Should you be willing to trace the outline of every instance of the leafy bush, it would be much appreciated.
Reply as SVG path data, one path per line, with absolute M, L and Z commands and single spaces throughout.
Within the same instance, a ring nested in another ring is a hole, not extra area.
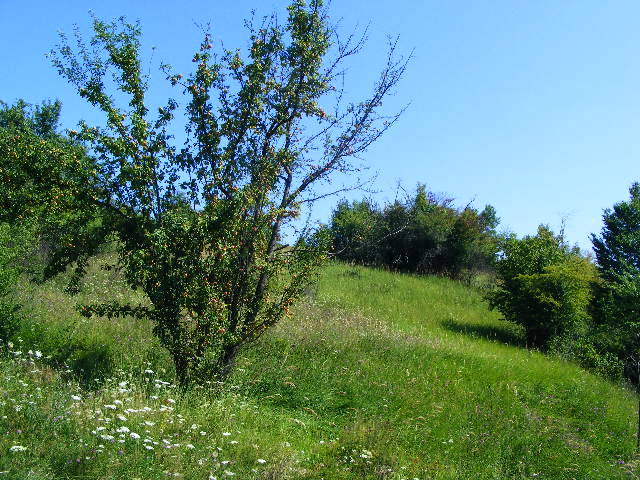
M 545 349 L 552 347 L 557 350 L 562 348 L 563 343 L 572 343 L 588 332 L 590 321 L 588 310 L 592 297 L 592 287 L 597 278 L 597 273 L 594 265 L 580 255 L 576 249 L 570 249 L 560 236 L 555 236 L 550 229 L 540 226 L 536 236 L 527 236 L 522 239 L 510 238 L 504 243 L 502 255 L 496 266 L 498 286 L 487 295 L 491 307 L 500 311 L 506 319 L 523 326 L 526 332 L 528 344 Z
M 330 231 L 333 241 L 333 248 L 341 258 L 346 258 L 357 263 L 374 265 L 378 263 L 379 257 L 376 247 L 381 237 L 382 217 L 376 206 L 368 200 L 364 199 L 350 203 L 346 201 L 339 202 L 333 213 Z
M 414 197 L 403 202 L 398 200 L 381 208 L 367 200 L 339 203 L 333 213 L 330 230 L 333 237 L 333 247 L 337 257 L 343 260 L 362 264 L 381 266 L 407 272 L 445 274 L 454 277 L 460 277 L 465 270 L 474 272 L 491 270 L 497 249 L 497 236 L 495 229 L 499 222 L 494 209 L 489 204 L 481 213 L 468 206 L 461 210 L 452 207 L 452 199 L 438 197 L 419 183 Z
M 31 230 L 27 227 L 12 226 L 6 223 L 0 223 L 0 341 L 7 342 L 18 331 L 21 319 L 20 306 L 15 297 L 14 291 L 20 274 L 22 270 L 21 263 L 28 251 L 33 247 L 34 239 Z

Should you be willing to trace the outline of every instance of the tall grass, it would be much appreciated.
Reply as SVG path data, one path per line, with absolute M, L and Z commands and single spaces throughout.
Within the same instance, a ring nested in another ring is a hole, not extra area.
M 402 479 L 497 479 L 516 478 L 591 479 L 638 478 L 634 445 L 636 396 L 628 390 L 598 378 L 569 363 L 522 348 L 522 333 L 489 312 L 479 293 L 449 279 L 416 277 L 335 264 L 328 266 L 293 317 L 282 322 L 256 344 L 244 350 L 228 383 L 180 394 L 174 386 L 170 361 L 151 335 L 149 325 L 129 320 L 81 319 L 58 283 L 23 290 L 31 320 L 22 326 L 22 342 L 15 342 L 0 367 L 0 478 L 109 478 Z M 95 298 L 129 294 L 112 274 L 95 269 L 86 294 Z M 64 350 L 67 343 L 74 345 L 71 353 Z

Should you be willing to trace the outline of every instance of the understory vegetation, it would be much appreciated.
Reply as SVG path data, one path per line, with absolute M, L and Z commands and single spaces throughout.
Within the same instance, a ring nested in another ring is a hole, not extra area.
M 76 299 L 64 293 L 64 277 L 40 286 L 22 283 L 18 300 L 23 306 L 24 321 L 3 349 L 0 388 L 0 469 L 4 478 L 148 478 L 363 479 L 587 478 L 592 479 L 636 478 L 634 394 L 562 360 L 524 349 L 524 331 L 489 311 L 480 293 L 447 278 L 409 276 L 333 263 L 323 270 L 319 283 L 296 308 L 295 313 L 239 355 L 237 367 L 224 384 L 212 384 L 183 391 L 177 385 L 171 359 L 152 334 L 149 321 L 131 319 L 83 318 L 74 309 Z M 123 296 L 131 294 L 116 272 L 102 270 L 92 263 L 84 296 Z

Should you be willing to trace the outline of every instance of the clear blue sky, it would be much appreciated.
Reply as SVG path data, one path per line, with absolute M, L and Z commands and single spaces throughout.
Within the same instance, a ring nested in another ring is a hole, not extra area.
M 402 119 L 366 156 L 372 172 L 378 172 L 376 187 L 380 201 L 393 199 L 398 180 L 411 190 L 419 180 L 435 191 L 449 193 L 462 206 L 472 200 L 479 209 L 489 202 L 495 206 L 504 226 L 520 235 L 534 232 L 540 222 L 558 228 L 562 217 L 567 217 L 567 239 L 589 248 L 588 234 L 600 231 L 602 210 L 627 197 L 630 183 L 640 179 L 640 1 L 567 0 L 503 1 L 334 0 L 331 11 L 335 19 L 342 18 L 343 29 L 370 24 L 369 44 L 361 57 L 351 65 L 348 88 L 352 95 L 370 87 L 383 60 L 386 36 L 400 34 L 400 49 L 407 52 L 414 48 L 414 59 L 389 108 L 412 102 Z M 165 61 L 186 72 L 202 34 L 195 24 L 210 22 L 215 40 L 222 39 L 227 47 L 246 46 L 242 21 L 254 7 L 258 13 L 283 12 L 287 1 L 121 1 L 97 2 L 72 0 L 59 2 L 35 0 L 27 2 L 0 0 L 0 37 L 1 51 L 0 99 L 9 102 L 22 98 L 35 103 L 52 97 L 63 101 L 63 127 L 72 128 L 81 117 L 90 121 L 95 117 L 50 65 L 44 54 L 57 43 L 57 30 L 70 32 L 76 22 L 85 33 L 90 23 L 88 9 L 103 19 L 122 15 L 142 21 L 145 47 L 155 46 L 154 62 Z M 327 220 L 334 200 L 316 207 L 315 213 L 321 220 Z M 162 74 L 152 77 L 160 83 Z

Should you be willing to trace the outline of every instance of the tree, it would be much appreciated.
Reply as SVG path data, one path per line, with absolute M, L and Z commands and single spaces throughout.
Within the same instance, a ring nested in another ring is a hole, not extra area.
M 601 329 L 606 331 L 606 348 L 614 352 L 624 362 L 627 375 L 640 384 L 640 290 L 640 184 L 634 182 L 629 190 L 630 199 L 614 205 L 613 210 L 609 209 L 605 210 L 603 216 L 603 227 L 599 237 L 592 233 L 591 237 L 599 271 L 604 281 L 603 285 L 598 290 L 595 305 L 596 316 Z
M 381 216 L 376 205 L 369 200 L 365 199 L 350 203 L 346 201 L 339 202 L 332 214 L 330 230 L 332 238 L 332 248 L 337 258 L 362 264 L 375 265 L 379 263 L 378 244 L 382 236 L 381 231 Z
M 80 144 L 57 131 L 61 106 L 60 102 L 45 102 L 40 106 L 32 106 L 19 99 L 13 107 L 0 102 L 0 223 L 6 223 L 12 232 L 22 232 L 19 237 L 31 246 L 28 263 L 22 258 L 22 269 L 40 278 L 52 275 L 64 269 L 70 262 L 69 251 L 65 249 L 54 249 L 54 245 L 72 244 L 78 239 L 92 237 L 89 233 L 95 226 L 98 213 L 88 186 L 97 186 L 96 164 Z M 86 257 L 77 255 L 71 260 L 76 262 L 76 273 L 72 278 L 70 286 L 74 287 L 86 264 Z M 43 270 L 42 257 L 48 257 Z
M 501 258 L 496 263 L 498 286 L 487 295 L 491 307 L 500 311 L 506 320 L 522 325 L 525 329 L 528 343 L 534 347 L 546 348 L 561 342 L 571 342 L 588 331 L 590 320 L 588 309 L 592 296 L 592 286 L 597 277 L 594 266 L 586 259 L 581 257 L 577 249 L 568 247 L 561 236 L 557 236 L 546 227 L 540 225 L 537 235 L 519 239 L 512 237 L 505 242 Z
M 42 189 L 42 179 L 56 177 L 69 179 L 73 177 L 73 169 L 69 167 L 68 158 L 77 159 L 78 147 L 56 131 L 61 107 L 60 102 L 45 102 L 39 106 L 33 106 L 19 99 L 13 106 L 0 101 L 0 340 L 7 341 L 18 331 L 21 315 L 14 294 L 19 276 L 25 273 L 41 275 L 42 264 L 39 259 L 43 244 L 54 240 L 50 226 L 65 224 L 64 218 L 60 214 L 69 197 L 60 198 L 61 185 L 54 182 Z M 77 213 L 82 211 L 76 204 Z M 46 232 L 50 234 L 46 237 L 42 235 Z
M 131 315 L 152 320 L 161 343 L 171 352 L 180 385 L 227 373 L 240 347 L 256 339 L 283 317 L 311 280 L 327 252 L 327 238 L 302 230 L 285 249 L 278 240 L 303 207 L 320 195 L 314 187 L 339 172 L 352 172 L 358 165 L 353 162 L 397 120 L 399 114 L 386 116 L 379 113 L 382 102 L 396 86 L 406 68 L 406 60 L 396 59 L 394 43 L 370 97 L 341 109 L 341 91 L 334 86 L 341 75 L 344 61 L 361 50 L 363 40 L 350 35 L 343 43 L 330 26 L 322 0 L 292 1 L 284 26 L 273 16 L 256 25 L 248 21 L 250 39 L 248 53 L 223 49 L 215 53 L 212 37 L 207 33 L 193 59 L 196 71 L 185 77 L 164 66 L 167 80 L 189 98 L 186 108 L 186 141 L 182 149 L 174 146 L 169 129 L 179 104 L 171 99 L 152 116 L 146 97 L 148 80 L 141 68 L 139 25 L 120 20 L 109 24 L 94 18 L 94 35 L 88 46 L 79 36 L 73 44 L 64 35 L 59 49 L 51 53 L 55 67 L 89 103 L 106 114 L 105 127 L 93 127 L 83 123 L 73 137 L 83 142 L 96 160 L 95 169 L 86 172 L 96 178 L 81 195 L 99 210 L 99 221 L 91 225 L 78 240 L 64 244 L 58 257 L 69 263 L 95 254 L 99 245 L 114 238 L 118 246 L 119 261 L 130 287 L 144 290 L 150 303 L 133 305 L 110 302 L 82 307 L 84 315 Z M 335 108 L 328 114 L 323 106 L 335 99 Z M 117 92 L 108 90 L 114 82 Z

